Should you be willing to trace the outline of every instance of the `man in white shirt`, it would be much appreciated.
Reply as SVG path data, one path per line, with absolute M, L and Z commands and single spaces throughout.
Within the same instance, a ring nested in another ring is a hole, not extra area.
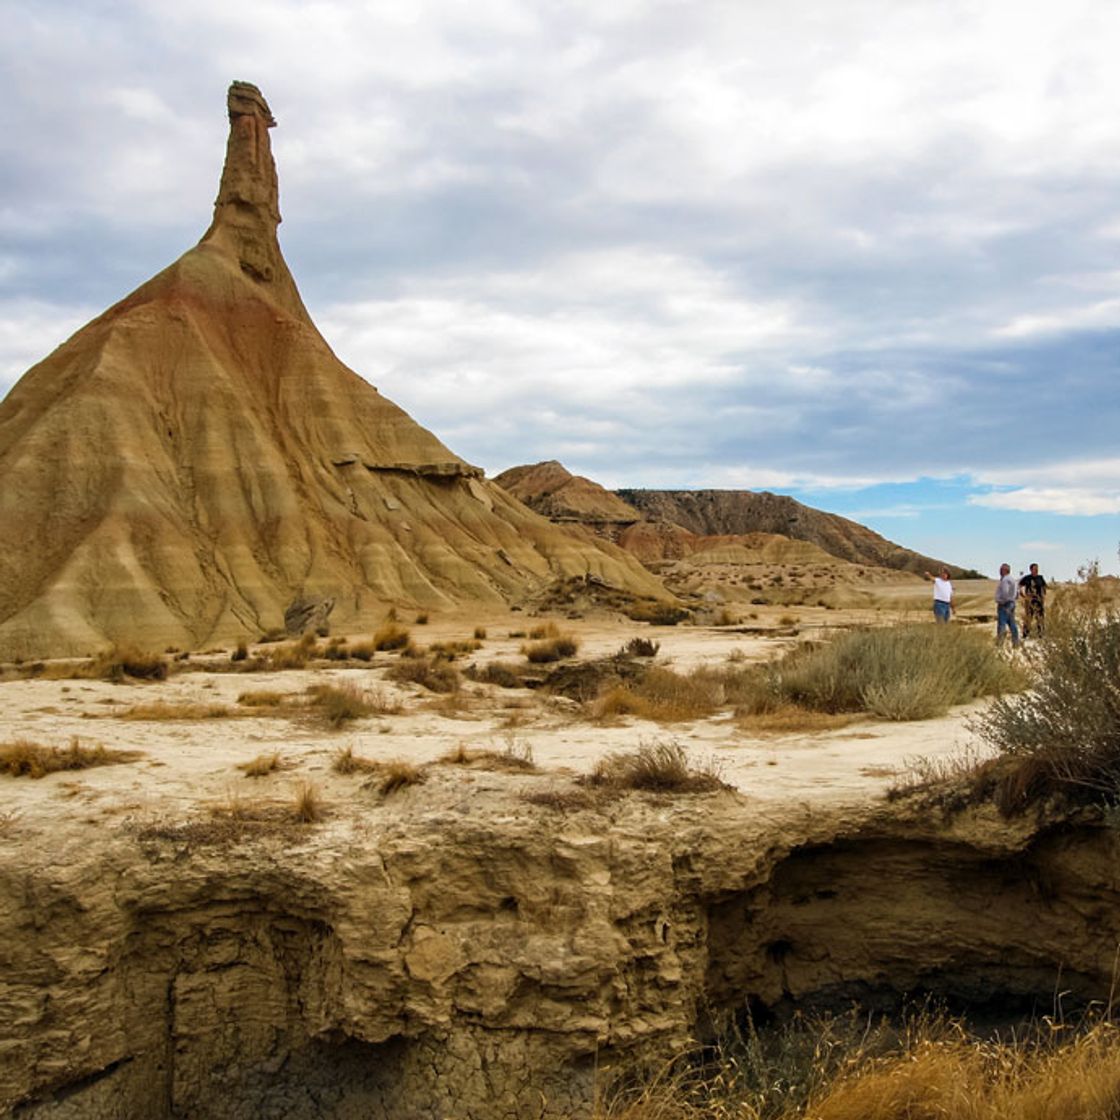
M 1002 644 L 1005 632 L 1010 631 L 1013 647 L 1019 647 L 1019 632 L 1015 616 L 1015 608 L 1019 593 L 1018 582 L 1010 575 L 1011 569 L 1009 564 L 1005 563 L 1000 566 L 1000 579 L 995 592 L 995 600 L 997 611 L 997 627 L 996 638 L 997 644 Z

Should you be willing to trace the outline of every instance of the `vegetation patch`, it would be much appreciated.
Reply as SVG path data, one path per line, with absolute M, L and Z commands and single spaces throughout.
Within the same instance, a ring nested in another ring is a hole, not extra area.
M 23 776 L 37 779 L 54 772 L 81 770 L 94 767 L 131 762 L 143 757 L 140 751 L 110 750 L 102 745 L 85 746 L 75 736 L 66 747 L 55 747 L 47 746 L 25 739 L 19 739 L 0 744 L 0 771 L 16 777 Z
M 387 677 L 397 683 L 414 683 L 432 692 L 448 694 L 459 691 L 461 681 L 460 674 L 452 664 L 437 659 L 423 658 L 403 658 L 388 669 Z
M 246 777 L 255 778 L 264 776 L 288 768 L 291 764 L 286 762 L 277 751 L 260 754 L 248 762 L 239 764 L 237 768 L 243 772 Z
M 110 713 L 113 717 L 125 720 L 158 722 L 171 721 L 195 721 L 231 718 L 239 713 L 228 705 L 184 702 L 179 703 L 156 701 L 156 702 L 134 705 L 119 713 Z
M 685 749 L 675 740 L 643 742 L 636 751 L 612 753 L 599 760 L 591 772 L 583 781 L 587 786 L 620 792 L 634 790 L 662 793 L 707 793 L 730 788 L 722 779 L 714 763 L 694 764 Z
M 538 772 L 539 768 L 534 761 L 531 748 L 527 745 L 511 744 L 503 751 L 470 748 L 460 742 L 457 747 L 448 752 L 437 760 L 438 764 L 460 766 L 477 769 L 530 773 Z

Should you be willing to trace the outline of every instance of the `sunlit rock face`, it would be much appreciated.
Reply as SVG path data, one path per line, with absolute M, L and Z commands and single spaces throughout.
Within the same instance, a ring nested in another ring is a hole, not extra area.
M 654 578 L 623 552 L 566 532 L 527 510 L 337 359 L 310 319 L 280 250 L 277 176 L 268 139 L 274 116 L 257 87 L 235 81 L 228 96 L 230 135 L 213 222 L 197 246 L 82 329 L 25 375 L 0 405 L 0 657 L 81 654 L 118 642 L 189 648 L 250 635 L 281 624 L 286 607 L 299 597 L 333 598 L 335 626 L 371 623 L 391 604 L 437 607 L 468 601 L 496 604 L 517 600 L 558 578 L 589 574 L 639 594 L 666 594 Z
M 885 1008 L 908 994 L 935 993 L 991 1014 L 1036 1005 L 1048 1012 L 1057 990 L 1067 1005 L 1110 996 L 1120 929 L 1116 833 L 1098 820 L 1006 823 L 984 806 L 945 820 L 929 807 L 846 810 L 767 808 L 735 794 L 639 796 L 562 811 L 526 802 L 518 778 L 490 774 L 467 794 L 461 774 L 449 774 L 298 833 L 258 831 L 234 837 L 199 820 L 145 827 L 109 825 L 95 844 L 85 832 L 24 824 L 0 871 L 1 1107 L 33 1120 L 204 1117 L 222 1120 L 335 1117 L 488 1120 L 587 1116 L 594 1094 L 616 1071 L 679 1051 L 722 1011 L 845 1006 L 853 996 Z

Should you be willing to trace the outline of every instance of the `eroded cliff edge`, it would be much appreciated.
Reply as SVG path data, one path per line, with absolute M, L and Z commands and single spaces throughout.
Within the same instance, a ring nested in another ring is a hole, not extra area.
M 0 830 L 0 1107 L 24 1118 L 458 1117 L 478 1119 L 581 1114 L 611 1068 L 683 1046 L 713 1008 L 898 996 L 923 989 L 970 1002 L 1043 996 L 1060 987 L 1076 999 L 1108 998 L 1120 934 L 1117 833 L 1099 815 L 1044 824 L 1040 817 L 1009 823 L 984 806 L 948 817 L 926 805 L 774 809 L 732 793 L 695 797 L 637 795 L 580 807 L 556 796 L 529 803 L 526 793 L 557 790 L 554 778 L 454 773 L 384 798 L 369 790 L 321 825 L 224 833 L 199 818 L 155 819 L 142 811 L 115 825 L 93 818 L 63 830 L 47 819 L 23 818 Z

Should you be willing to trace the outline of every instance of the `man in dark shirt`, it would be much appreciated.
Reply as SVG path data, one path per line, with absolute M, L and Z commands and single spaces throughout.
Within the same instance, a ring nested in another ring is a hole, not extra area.
M 1032 563 L 1029 568 L 1029 574 L 1022 577 L 1019 582 L 1019 592 L 1024 601 L 1024 621 L 1023 638 L 1029 637 L 1033 631 L 1038 637 L 1042 636 L 1044 621 L 1044 602 L 1047 589 L 1047 581 L 1039 574 L 1038 563 Z

